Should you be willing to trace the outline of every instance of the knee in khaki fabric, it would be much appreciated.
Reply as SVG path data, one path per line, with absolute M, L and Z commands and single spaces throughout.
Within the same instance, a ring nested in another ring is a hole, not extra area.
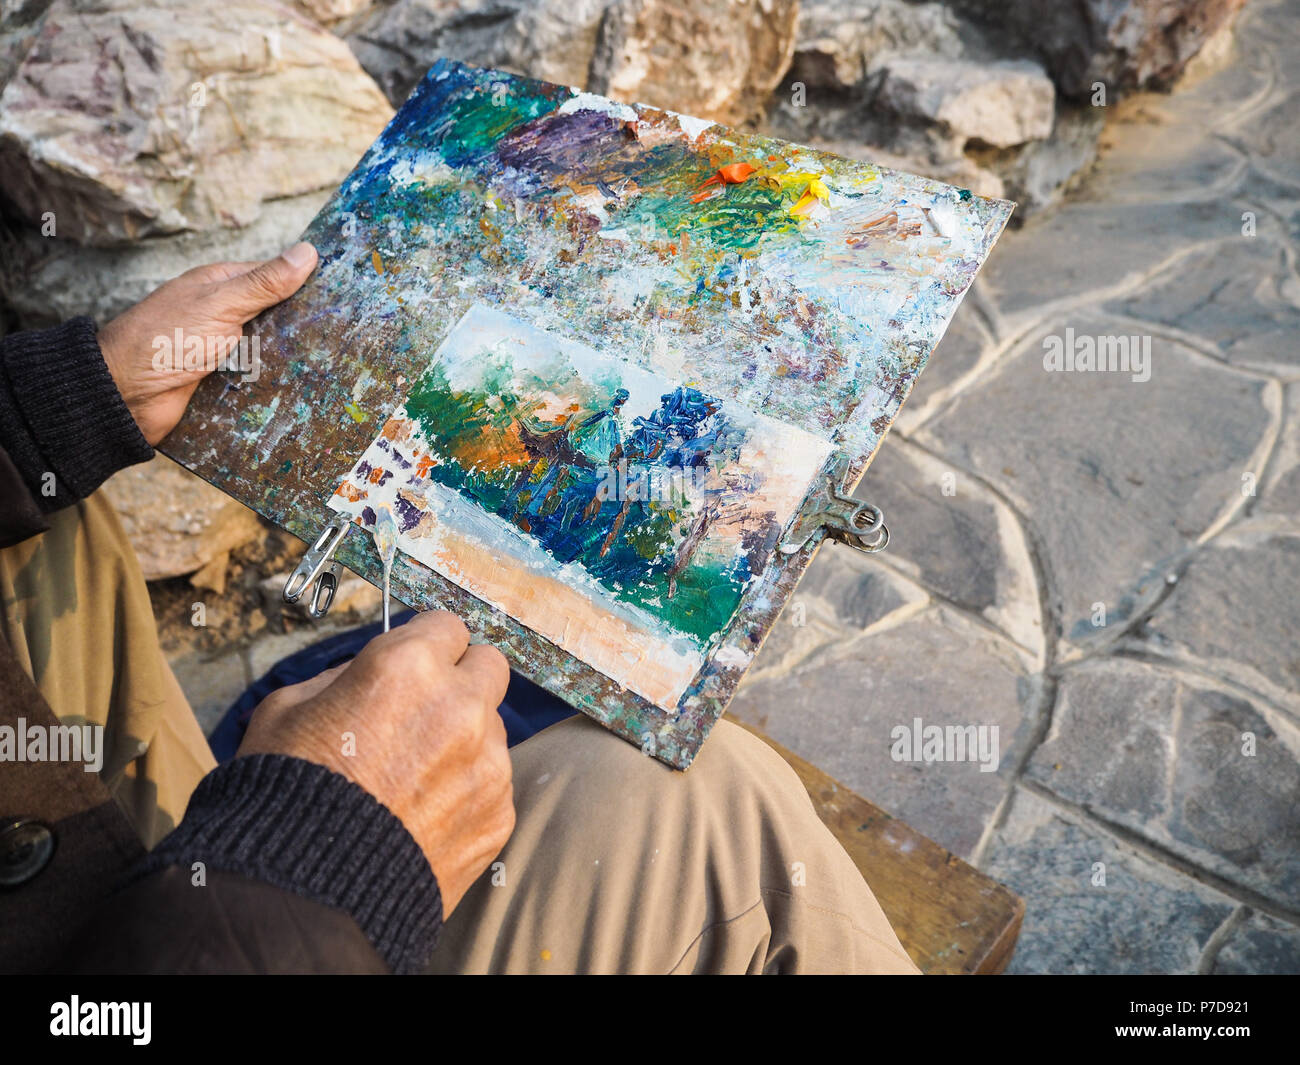
M 779 756 L 759 740 L 730 722 L 719 722 L 690 771 L 675 772 L 581 716 L 549 728 L 512 751 L 518 819 L 515 833 L 493 868 L 478 881 L 447 921 L 433 964 L 434 971 L 509 972 L 915 972 L 872 894 L 847 855 L 820 821 L 799 779 Z
M 104 726 L 104 757 L 100 776 L 149 847 L 179 822 L 193 789 L 215 762 L 193 714 L 160 649 L 148 590 L 126 534 L 104 492 L 97 492 L 86 500 L 51 515 L 47 532 L 0 551 L 0 622 L 5 640 L 62 723 Z

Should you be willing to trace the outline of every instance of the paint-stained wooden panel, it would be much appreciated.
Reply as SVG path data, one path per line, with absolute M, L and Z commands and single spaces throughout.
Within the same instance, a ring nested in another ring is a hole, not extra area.
M 909 955 L 926 974 L 992 974 L 1001 972 L 1010 960 L 1024 915 L 1024 901 L 1009 889 L 978 870 L 742 721 L 735 721 L 767 742 L 791 765 L 807 789 L 819 816 L 848 852 L 876 896 Z
M 938 182 L 643 106 L 623 105 L 580 91 L 442 60 L 434 67 L 304 235 L 320 252 L 320 265 L 298 293 L 249 324 L 260 345 L 255 372 L 213 374 L 201 384 L 183 421 L 163 445 L 164 452 L 271 521 L 312 542 L 335 516 L 328 502 L 464 315 L 475 305 L 495 309 L 528 326 L 664 379 L 666 393 L 687 385 L 731 408 L 757 412 L 832 445 L 852 484 L 860 478 L 1010 214 L 1012 205 Z M 670 765 L 687 767 L 727 703 L 816 550 L 818 536 L 793 555 L 773 550 L 779 529 L 744 543 L 749 575 L 730 621 L 701 652 L 704 662 L 675 706 L 659 705 L 472 590 L 483 581 L 454 579 L 404 553 L 392 568 L 392 594 L 410 606 L 453 610 L 481 638 L 506 652 L 516 670 Z M 336 560 L 378 585 L 383 569 L 367 533 L 344 541 Z M 680 615 L 664 622 L 665 640 L 686 629 Z

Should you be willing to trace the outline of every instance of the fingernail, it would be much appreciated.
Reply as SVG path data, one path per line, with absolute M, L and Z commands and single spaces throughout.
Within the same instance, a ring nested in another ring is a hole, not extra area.
M 287 249 L 283 254 L 283 258 L 296 268 L 302 269 L 314 263 L 316 256 L 314 247 L 309 242 L 300 242 Z

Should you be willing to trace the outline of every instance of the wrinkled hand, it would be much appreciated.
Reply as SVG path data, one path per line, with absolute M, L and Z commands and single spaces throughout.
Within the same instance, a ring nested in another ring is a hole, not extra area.
M 469 632 L 460 620 L 447 612 L 428 612 L 371 641 L 352 661 L 305 682 L 274 691 L 256 709 L 238 754 L 279 753 L 320 763 L 359 784 L 395 814 L 422 848 L 439 882 L 445 916 L 451 913 L 463 895 L 504 846 L 514 826 L 512 774 L 505 729 L 497 709 L 506 692 L 510 672 L 504 656 L 492 647 L 469 644 Z
M 170 344 L 179 328 L 185 338 L 200 337 L 206 344 L 210 338 L 236 344 L 246 322 L 262 311 L 295 293 L 316 265 L 317 252 L 306 242 L 294 245 L 277 258 L 260 263 L 224 262 L 195 268 L 166 283 L 99 330 L 100 346 L 110 373 L 145 438 L 153 446 L 175 427 L 200 380 L 215 368 L 212 364 L 188 370 L 172 366 L 160 369 L 154 365 L 159 337 Z

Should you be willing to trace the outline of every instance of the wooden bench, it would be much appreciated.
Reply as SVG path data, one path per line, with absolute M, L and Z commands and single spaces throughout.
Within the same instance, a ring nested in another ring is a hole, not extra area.
M 758 730 L 727 715 L 731 719 L 760 737 L 787 760 L 805 785 L 821 819 L 845 848 L 870 886 L 910 957 L 927 974 L 993 974 L 1001 972 L 1010 960 L 1025 911 L 1021 897 L 843 785 Z

